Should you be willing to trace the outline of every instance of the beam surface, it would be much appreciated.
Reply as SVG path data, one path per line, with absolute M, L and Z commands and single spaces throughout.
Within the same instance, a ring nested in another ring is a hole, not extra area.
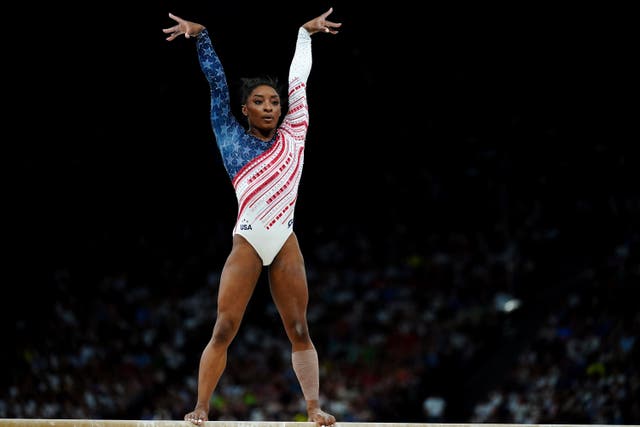
M 0 419 L 0 427 L 193 427 L 194 425 L 186 421 L 170 420 L 103 420 L 81 419 L 27 419 L 23 418 L 9 419 Z M 573 424 L 514 424 L 464 423 L 460 424 L 452 423 L 441 424 L 437 423 L 404 423 L 346 422 L 342 423 L 338 422 L 335 427 L 538 427 L 640 427 L 636 425 L 603 425 L 591 424 L 587 425 Z M 207 421 L 200 426 L 205 427 L 315 427 L 315 423 L 309 422 L 280 422 L 258 421 Z

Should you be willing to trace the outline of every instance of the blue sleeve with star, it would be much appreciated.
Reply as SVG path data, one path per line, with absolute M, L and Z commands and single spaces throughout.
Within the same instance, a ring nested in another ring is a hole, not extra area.
M 231 111 L 229 90 L 223 67 L 213 47 L 208 31 L 204 29 L 197 37 L 197 50 L 200 66 L 209 84 L 211 100 L 210 109 L 210 118 L 217 144 L 225 167 L 230 177 L 233 178 L 242 167 L 257 154 L 246 149 L 251 145 L 244 144 L 247 137 L 244 127 L 239 123 Z

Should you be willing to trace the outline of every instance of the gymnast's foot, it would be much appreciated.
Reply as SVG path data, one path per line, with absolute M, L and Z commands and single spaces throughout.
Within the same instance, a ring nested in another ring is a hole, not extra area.
M 197 406 L 192 412 L 188 413 L 184 416 L 184 420 L 190 422 L 195 425 L 201 425 L 208 420 L 208 411 Z
M 308 408 L 308 421 L 315 422 L 318 427 L 328 426 L 332 426 L 337 422 L 334 416 L 323 411 L 319 408 Z

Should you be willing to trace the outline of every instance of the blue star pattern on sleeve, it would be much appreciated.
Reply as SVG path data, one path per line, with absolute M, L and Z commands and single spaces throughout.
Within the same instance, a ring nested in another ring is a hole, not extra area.
M 211 103 L 210 108 L 210 119 L 216 140 L 225 168 L 231 179 L 249 162 L 261 154 L 271 146 L 273 141 L 263 141 L 248 134 L 245 129 L 237 120 L 231 111 L 229 91 L 223 67 L 214 49 L 207 28 L 198 35 L 197 42 L 197 49 L 200 66 L 210 86 Z

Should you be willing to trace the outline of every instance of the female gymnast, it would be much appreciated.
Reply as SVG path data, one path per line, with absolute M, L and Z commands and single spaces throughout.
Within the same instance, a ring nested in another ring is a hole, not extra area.
M 223 267 L 217 299 L 217 315 L 211 337 L 201 355 L 198 374 L 198 394 L 195 408 L 183 418 L 197 426 L 208 420 L 211 397 L 226 366 L 228 348 L 237 333 L 249 301 L 264 267 L 268 268 L 270 291 L 291 344 L 292 365 L 306 402 L 308 419 L 320 426 L 333 426 L 336 421 L 334 416 L 322 410 L 319 401 L 319 365 L 317 353 L 309 333 L 307 319 L 308 289 L 304 259 L 293 227 L 294 214 L 303 165 L 305 143 L 309 121 L 306 86 L 312 63 L 311 36 L 316 33 L 337 34 L 341 24 L 326 19 L 334 10 L 330 9 L 298 28 L 296 45 L 288 76 L 288 110 L 281 122 L 282 106 L 277 80 L 263 77 L 243 80 L 241 109 L 249 126 L 243 126 L 231 112 L 229 91 L 223 67 L 213 47 L 207 28 L 199 23 L 188 21 L 170 13 L 169 17 L 177 24 L 163 30 L 170 42 L 182 35 L 195 41 L 200 67 L 209 84 L 211 98 L 210 118 L 217 145 L 236 194 L 238 205 L 237 219 L 232 234 L 232 248 Z

